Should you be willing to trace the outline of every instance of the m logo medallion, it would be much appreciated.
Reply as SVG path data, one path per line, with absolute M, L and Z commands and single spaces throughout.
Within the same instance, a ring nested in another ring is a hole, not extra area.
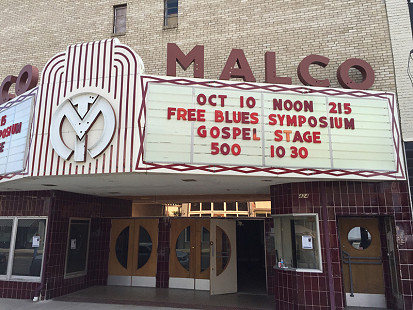
M 92 158 L 94 158 L 104 151 L 111 141 L 114 133 L 116 123 L 115 114 L 111 105 L 108 100 L 101 96 L 94 93 L 81 93 L 66 99 L 58 106 L 52 118 L 50 132 L 51 143 L 54 149 L 59 156 L 66 160 L 74 153 L 74 161 L 78 162 L 82 162 L 86 161 L 86 149 Z

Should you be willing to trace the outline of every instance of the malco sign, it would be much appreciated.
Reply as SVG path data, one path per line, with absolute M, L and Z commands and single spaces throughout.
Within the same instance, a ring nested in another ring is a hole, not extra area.
M 337 80 L 343 88 L 365 90 L 371 87 L 374 83 L 374 71 L 370 64 L 363 60 L 356 58 L 352 58 L 344 61 L 337 69 Z M 204 46 L 200 45 L 195 46 L 186 56 L 175 43 L 169 43 L 167 47 L 167 76 L 176 76 L 176 61 L 185 70 L 194 62 L 194 78 L 204 78 Z M 245 81 L 250 82 L 257 82 L 250 67 L 246 57 L 242 49 L 232 49 L 219 78 L 221 80 L 228 80 L 232 78 L 241 78 Z M 329 63 L 329 58 L 319 55 L 312 54 L 306 57 L 298 64 L 297 71 L 298 77 L 303 84 L 309 86 L 329 87 L 331 82 L 327 79 L 319 80 L 310 75 L 310 65 L 317 65 L 325 68 Z M 265 83 L 278 84 L 286 84 L 291 85 L 292 81 L 291 77 L 281 77 L 276 75 L 276 56 L 275 52 L 265 52 Z M 351 67 L 359 70 L 363 79 L 361 82 L 355 82 L 350 78 L 349 73 Z
M 360 89 L 364 90 L 370 88 L 374 82 L 374 71 L 370 64 L 363 60 L 356 58 L 350 58 L 343 62 L 337 69 L 337 80 L 343 88 Z M 176 76 L 176 61 L 185 71 L 193 62 L 194 74 L 194 78 L 204 78 L 204 45 L 196 45 L 188 54 L 184 54 L 177 44 L 173 43 L 168 43 L 167 48 L 167 76 Z M 18 76 L 10 75 L 3 80 L 0 89 L 0 105 L 27 91 L 33 88 L 37 85 L 39 77 L 39 71 L 35 66 L 29 65 L 25 65 L 20 72 Z M 219 78 L 221 80 L 228 80 L 232 78 L 241 78 L 245 81 L 250 82 L 256 82 L 248 61 L 242 49 L 232 49 Z M 326 67 L 329 63 L 329 58 L 324 56 L 312 54 L 306 57 L 298 64 L 297 71 L 298 78 L 304 85 L 311 86 L 329 87 L 331 82 L 327 79 L 320 80 L 311 76 L 310 71 L 310 66 L 315 65 Z M 292 81 L 291 77 L 283 77 L 277 76 L 276 69 L 276 56 L 275 52 L 265 52 L 265 82 L 273 84 L 286 84 L 291 85 Z M 362 82 L 356 82 L 351 79 L 348 72 L 352 68 L 359 70 L 363 78 Z M 10 88 L 15 83 L 15 94 L 10 93 Z

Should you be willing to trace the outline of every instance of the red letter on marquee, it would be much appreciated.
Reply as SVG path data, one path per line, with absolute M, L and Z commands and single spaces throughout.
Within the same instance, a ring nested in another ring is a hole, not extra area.
M 232 49 L 232 50 L 229 56 L 222 72 L 219 79 L 224 80 L 228 80 L 233 77 L 238 78 L 243 78 L 244 81 L 253 82 L 257 81 L 254 77 L 248 62 L 246 58 L 242 49 Z M 238 66 L 238 68 L 235 68 L 236 63 Z
M 204 78 L 204 45 L 197 45 L 186 55 L 182 52 L 180 48 L 174 43 L 168 43 L 167 48 L 167 76 L 176 76 L 176 62 L 185 70 L 190 66 L 193 61 L 194 65 L 194 78 Z
M 314 78 L 310 75 L 309 69 L 310 65 L 315 64 L 320 66 L 324 68 L 329 64 L 329 58 L 319 55 L 314 55 L 314 54 L 306 57 L 301 61 L 297 69 L 297 73 L 300 80 L 304 85 L 312 86 L 329 87 L 330 83 L 328 79 L 322 80 L 318 80 Z

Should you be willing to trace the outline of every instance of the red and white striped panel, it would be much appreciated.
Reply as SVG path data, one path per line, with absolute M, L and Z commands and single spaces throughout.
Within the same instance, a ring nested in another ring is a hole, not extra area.
M 69 46 L 65 52 L 58 54 L 50 60 L 44 68 L 35 111 L 33 142 L 30 149 L 29 175 L 34 176 L 65 175 L 107 173 L 128 172 L 133 171 L 139 148 L 139 140 L 137 126 L 137 115 L 140 110 L 141 100 L 140 81 L 139 74 L 143 73 L 144 67 L 141 58 L 127 46 L 122 44 L 116 39 L 107 40 Z M 67 160 L 62 159 L 53 149 L 49 133 L 52 116 L 58 105 L 73 94 L 81 92 L 92 92 L 104 95 L 111 103 L 116 116 L 116 129 L 112 140 L 104 152 L 95 158 L 91 158 L 88 154 L 85 162 L 75 162 L 72 157 Z

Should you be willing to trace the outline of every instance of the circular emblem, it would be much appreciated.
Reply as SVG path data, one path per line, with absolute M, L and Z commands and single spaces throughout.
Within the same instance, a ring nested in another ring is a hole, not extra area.
M 116 123 L 115 114 L 109 101 L 102 96 L 94 93 L 81 93 L 65 99 L 59 105 L 52 117 L 50 132 L 51 142 L 54 149 L 59 156 L 66 160 L 74 153 L 74 159 L 77 163 L 86 161 L 86 150 L 93 159 L 104 151 L 111 141 L 114 133 Z

